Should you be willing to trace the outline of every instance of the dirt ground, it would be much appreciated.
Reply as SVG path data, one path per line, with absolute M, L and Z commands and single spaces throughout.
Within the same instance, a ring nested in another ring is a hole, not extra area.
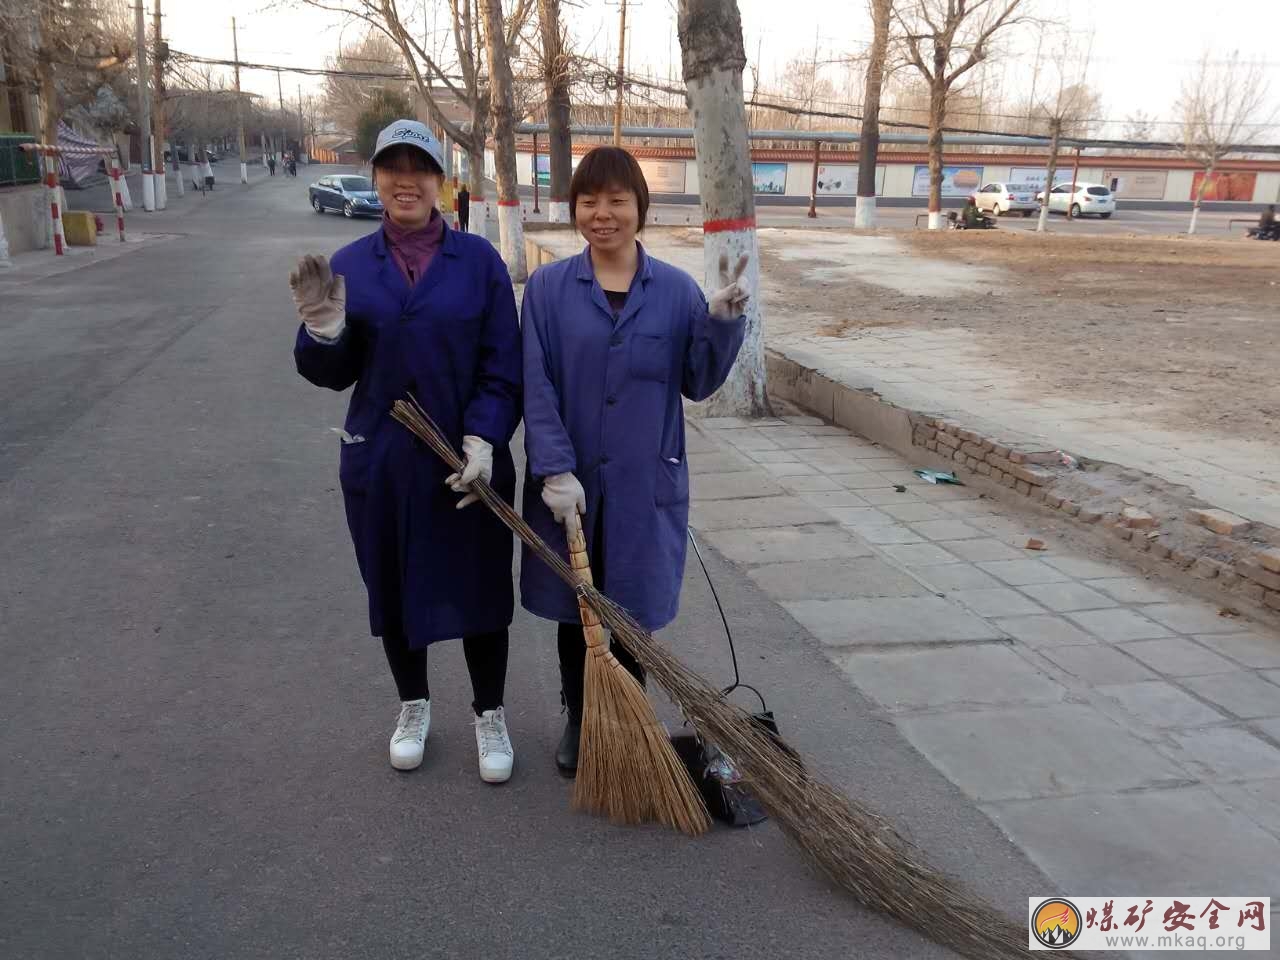
M 966 328 L 990 345 L 990 357 L 1023 373 L 1047 393 L 1157 405 L 1168 426 L 1268 439 L 1280 425 L 1280 244 L 1243 241 L 1012 234 L 999 232 L 902 232 L 860 239 L 869 258 L 845 251 L 843 259 L 816 276 L 811 262 L 815 246 L 849 244 L 851 235 L 806 231 L 806 250 L 795 252 L 793 240 L 761 231 L 763 267 L 770 284 L 786 290 L 787 313 L 816 333 L 856 337 L 860 328 L 906 325 L 915 329 Z

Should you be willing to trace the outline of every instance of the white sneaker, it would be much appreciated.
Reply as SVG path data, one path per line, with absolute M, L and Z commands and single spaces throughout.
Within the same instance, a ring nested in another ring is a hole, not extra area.
M 481 780 L 488 783 L 502 783 L 508 781 L 511 775 L 514 761 L 514 753 L 507 729 L 503 707 L 494 710 L 486 711 L 474 721 Z
M 402 702 L 396 728 L 390 740 L 390 762 L 392 767 L 398 770 L 406 771 L 415 769 L 422 763 L 425 744 L 430 725 L 430 699 L 420 699 L 414 701 Z

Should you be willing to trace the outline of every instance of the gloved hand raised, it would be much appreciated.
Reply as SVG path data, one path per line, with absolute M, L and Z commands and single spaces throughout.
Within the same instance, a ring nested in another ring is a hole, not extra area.
M 567 472 L 547 477 L 543 483 L 542 498 L 545 504 L 551 511 L 558 522 L 565 525 L 567 538 L 571 538 L 581 530 L 581 515 L 585 513 L 586 506 L 585 491 L 573 473 Z
M 455 492 L 468 494 L 456 505 L 456 509 L 461 509 L 479 500 L 478 494 L 471 492 L 471 483 L 477 479 L 482 479 L 487 483 L 491 481 L 493 470 L 493 448 L 491 444 L 479 437 L 467 434 L 463 439 L 462 446 L 465 457 L 465 464 L 463 470 L 448 477 L 445 483 Z
M 311 334 L 322 340 L 336 340 L 341 334 L 345 326 L 345 279 L 340 275 L 333 275 L 327 260 L 324 256 L 308 255 L 300 259 L 296 268 L 290 275 L 289 281 L 299 318 Z
M 719 320 L 728 321 L 736 320 L 743 315 L 751 294 L 742 280 L 750 259 L 745 253 L 740 257 L 735 269 L 730 273 L 727 253 L 722 253 L 719 262 L 719 270 L 721 287 L 710 296 L 708 303 L 710 315 Z

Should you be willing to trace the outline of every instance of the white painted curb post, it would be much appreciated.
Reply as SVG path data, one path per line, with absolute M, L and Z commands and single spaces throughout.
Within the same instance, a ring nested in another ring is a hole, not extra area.
M 0 269 L 8 269 L 14 266 L 10 258 L 9 247 L 4 228 L 2 215 L 0 215 Z
M 119 185 L 122 205 L 126 212 L 132 211 L 134 207 L 129 186 L 125 174 L 127 171 L 122 171 L 119 180 Z
M 930 211 L 928 221 L 928 230 L 938 230 L 942 228 L 943 222 L 943 213 L 940 211 Z
M 155 178 L 148 166 L 144 163 L 142 170 L 143 207 L 146 212 L 153 212 L 156 208 L 156 201 Z
M 185 189 L 180 162 L 178 158 L 177 144 L 175 142 L 172 148 L 172 165 L 175 176 L 175 182 L 177 189 L 177 194 L 180 198 L 185 196 Z
M 243 184 L 248 184 L 247 163 L 242 161 L 240 164 L 240 182 Z
M 193 182 L 193 188 L 196 190 L 202 190 L 202 174 L 199 163 L 195 160 L 194 155 L 190 163 L 191 174 Z

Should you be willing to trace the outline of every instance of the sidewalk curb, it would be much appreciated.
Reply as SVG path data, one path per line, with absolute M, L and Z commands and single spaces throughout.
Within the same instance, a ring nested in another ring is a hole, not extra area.
M 1151 474 L 1121 465 L 1077 456 L 1045 445 L 1006 440 L 967 427 L 941 414 L 898 407 L 873 391 L 837 382 L 772 348 L 766 351 L 768 392 L 890 449 L 920 466 L 956 473 L 966 483 L 992 498 L 1029 506 L 1067 521 L 1079 532 L 1117 552 L 1140 567 L 1170 577 L 1196 593 L 1231 610 L 1245 610 L 1260 620 L 1280 625 L 1280 529 L 1239 517 L 1192 496 L 1184 489 Z M 1063 463 L 1064 452 L 1080 465 L 1074 468 Z

